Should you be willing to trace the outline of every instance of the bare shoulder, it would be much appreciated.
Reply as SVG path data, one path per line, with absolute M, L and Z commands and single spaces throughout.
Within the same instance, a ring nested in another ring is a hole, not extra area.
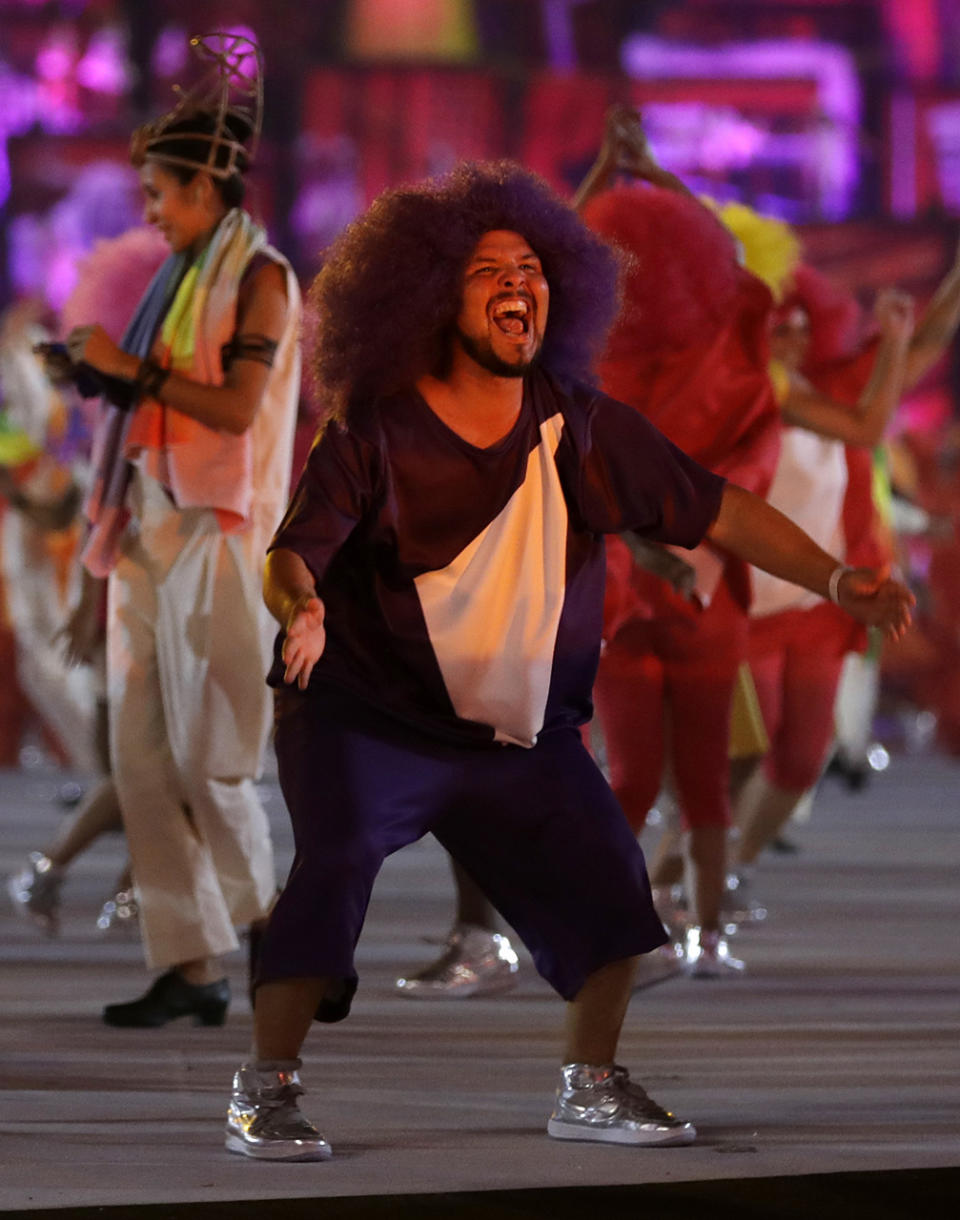
M 238 313 L 240 320 L 247 321 L 251 316 L 272 318 L 279 321 L 285 317 L 288 305 L 287 296 L 287 271 L 283 264 L 273 259 L 261 259 L 244 279 L 239 292 Z
M 241 300 L 249 300 L 263 296 L 280 295 L 285 301 L 287 292 L 287 272 L 284 265 L 274 259 L 265 257 L 256 259 L 256 264 L 244 278 L 241 288 Z

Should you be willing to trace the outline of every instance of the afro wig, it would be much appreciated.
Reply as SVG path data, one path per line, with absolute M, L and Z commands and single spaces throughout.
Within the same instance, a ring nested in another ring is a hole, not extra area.
M 622 186 L 596 196 L 587 206 L 583 217 L 591 228 L 619 249 L 628 261 L 623 310 L 616 326 L 615 346 L 643 356 L 685 348 L 724 322 L 738 292 L 738 271 L 734 241 L 712 212 L 693 197 L 663 188 Z
M 550 314 L 539 362 L 558 377 L 588 381 L 618 307 L 618 264 L 616 256 L 541 179 L 510 162 L 464 163 L 443 179 L 387 191 L 333 243 L 310 292 L 307 347 L 320 406 L 327 418 L 346 419 L 352 407 L 413 385 L 420 376 L 443 369 L 460 304 L 466 263 L 481 237 L 492 229 L 519 232 L 540 258 L 550 291 Z

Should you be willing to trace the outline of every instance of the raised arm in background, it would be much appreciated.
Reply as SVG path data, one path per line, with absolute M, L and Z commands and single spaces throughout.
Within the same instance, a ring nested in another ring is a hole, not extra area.
M 618 105 L 607 111 L 603 141 L 596 160 L 574 196 L 574 206 L 581 213 L 591 198 L 610 187 L 619 174 L 646 181 L 650 184 L 693 196 L 681 179 L 658 165 L 650 150 L 638 112 L 633 107 Z
M 879 295 L 875 310 L 881 333 L 881 338 L 869 381 L 853 408 L 836 402 L 820 392 L 799 373 L 791 369 L 788 395 L 780 406 L 786 422 L 851 445 L 871 447 L 880 441 L 900 401 L 904 389 L 913 332 L 914 315 L 912 297 L 890 288 Z

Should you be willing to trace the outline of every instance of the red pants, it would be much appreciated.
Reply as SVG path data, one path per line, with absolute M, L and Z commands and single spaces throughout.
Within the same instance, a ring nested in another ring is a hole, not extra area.
M 844 657 L 854 646 L 857 629 L 852 620 L 834 605 L 825 602 L 808 609 L 789 610 L 750 620 L 749 634 L 749 660 L 764 721 L 772 745 L 764 764 L 768 780 L 779 788 L 803 792 L 812 786 L 820 775 L 834 732 L 833 708 Z
M 747 617 L 723 581 L 705 612 L 676 613 L 648 620 L 633 620 L 622 627 L 604 649 L 594 690 L 596 708 L 606 742 L 611 784 L 634 831 L 640 830 L 660 788 L 667 761 L 683 820 L 688 827 L 727 826 L 730 819 L 728 784 L 731 699 L 739 663 L 746 657 Z

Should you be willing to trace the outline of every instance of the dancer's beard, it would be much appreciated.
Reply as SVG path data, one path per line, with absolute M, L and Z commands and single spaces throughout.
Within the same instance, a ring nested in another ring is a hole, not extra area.
M 472 360 L 485 370 L 497 376 L 514 378 L 521 377 L 535 365 L 540 353 L 539 346 L 531 358 L 517 363 L 510 363 L 500 358 L 494 351 L 489 340 L 478 341 L 467 335 L 458 327 L 456 334 L 463 349 Z

